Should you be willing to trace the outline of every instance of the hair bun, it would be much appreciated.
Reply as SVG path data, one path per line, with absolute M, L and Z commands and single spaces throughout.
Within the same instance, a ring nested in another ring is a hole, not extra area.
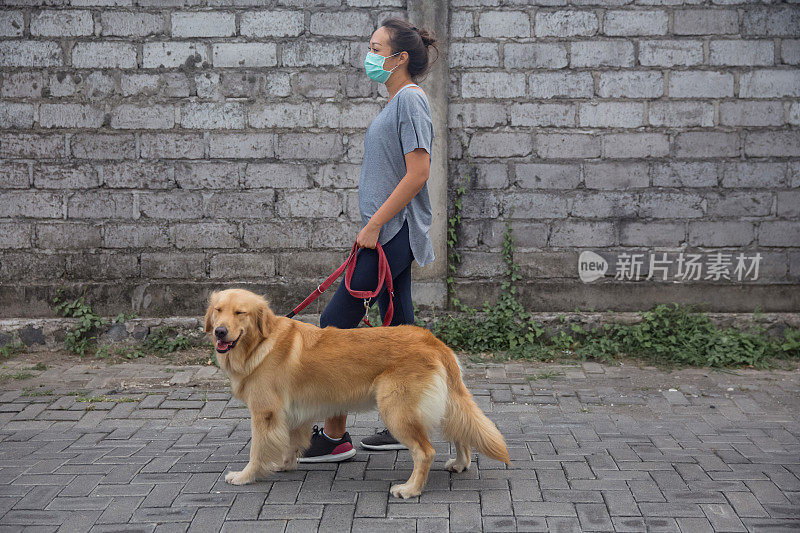
M 426 47 L 436 43 L 436 39 L 428 30 L 424 29 L 418 29 L 415 27 L 414 29 L 418 32 L 423 42 Z

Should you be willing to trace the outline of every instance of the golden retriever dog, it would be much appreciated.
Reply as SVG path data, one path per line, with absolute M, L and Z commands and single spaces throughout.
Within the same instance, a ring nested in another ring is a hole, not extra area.
M 250 483 L 274 471 L 296 469 L 298 455 L 310 444 L 312 422 L 338 414 L 377 408 L 391 434 L 410 449 L 413 460 L 413 470 L 408 482 L 391 486 L 392 496 L 407 498 L 419 495 L 425 485 L 435 453 L 428 436 L 432 429 L 439 426 L 446 438 L 455 444 L 457 456 L 445 465 L 450 471 L 460 472 L 470 467 L 472 447 L 492 458 L 508 464 L 511 460 L 503 436 L 478 407 L 462 380 L 460 367 L 453 351 L 428 330 L 414 325 L 345 329 L 330 326 L 322 328 L 273 313 L 264 297 L 243 289 L 229 289 L 211 292 L 205 318 L 204 331 L 214 336 L 219 367 L 230 377 L 233 396 L 247 405 L 251 416 L 252 440 L 249 461 L 243 470 L 226 473 L 225 481 L 238 485 Z

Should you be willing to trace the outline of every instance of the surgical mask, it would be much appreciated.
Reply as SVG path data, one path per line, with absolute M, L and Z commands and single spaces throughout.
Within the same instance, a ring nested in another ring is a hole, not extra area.
M 403 52 L 398 52 L 389 56 L 384 56 L 368 51 L 364 63 L 367 76 L 374 81 L 381 83 L 385 83 L 388 79 L 393 71 L 398 65 L 389 71 L 384 70 L 383 66 L 386 59 Z

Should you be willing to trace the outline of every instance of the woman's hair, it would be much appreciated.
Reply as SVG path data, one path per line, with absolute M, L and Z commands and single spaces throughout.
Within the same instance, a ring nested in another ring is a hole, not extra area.
M 439 51 L 436 39 L 432 32 L 425 29 L 419 29 L 406 20 L 395 17 L 391 17 L 382 22 L 381 26 L 386 28 L 389 34 L 389 44 L 393 54 L 404 50 L 409 54 L 408 71 L 411 78 L 415 80 L 426 73 L 429 67 L 428 47 L 433 47 L 437 53 L 434 62 L 439 58 Z

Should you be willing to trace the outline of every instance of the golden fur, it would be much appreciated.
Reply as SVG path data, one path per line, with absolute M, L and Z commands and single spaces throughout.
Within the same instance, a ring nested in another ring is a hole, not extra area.
M 505 442 L 497 428 L 479 409 L 462 380 L 459 366 L 453 351 L 426 329 L 414 325 L 345 329 L 330 326 L 323 328 L 274 314 L 263 297 L 242 288 L 211 292 L 203 330 L 214 335 L 215 329 L 228 330 L 222 342 L 239 341 L 225 353 L 216 352 L 220 368 L 230 377 L 233 395 L 247 405 L 251 414 L 252 439 L 249 462 L 242 471 L 227 473 L 226 482 L 239 485 L 252 482 L 274 471 L 296 468 L 298 454 L 308 446 L 313 422 L 336 414 L 377 408 L 390 432 L 410 450 L 415 465 L 407 483 L 391 486 L 391 495 L 406 498 L 418 495 L 425 484 L 435 452 L 428 438 L 429 431 L 439 425 L 448 440 L 455 444 L 458 456 L 445 466 L 458 473 L 470 466 L 472 446 L 488 456 L 506 463 L 510 461 Z

